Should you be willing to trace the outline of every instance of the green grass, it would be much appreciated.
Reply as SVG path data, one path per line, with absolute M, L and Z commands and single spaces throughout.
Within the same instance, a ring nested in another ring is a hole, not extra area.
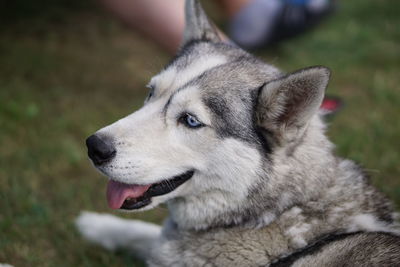
M 85 138 L 99 128 L 131 112 L 141 105 L 146 91 L 144 86 L 150 77 L 158 71 L 169 57 L 154 45 L 122 27 L 101 11 L 73 1 L 44 1 L 46 8 L 41 9 L 18 0 L 8 10 L 7 16 L 3 16 L 0 34 L 0 261 L 21 266 L 142 266 L 139 262 L 126 253 L 110 253 L 83 241 L 71 223 L 81 210 L 108 211 L 105 201 L 105 179 L 95 172 L 86 158 L 84 142 Z M 327 93 L 341 96 L 345 101 L 345 107 L 330 123 L 329 135 L 336 144 L 339 155 L 355 160 L 364 166 L 375 184 L 400 205 L 400 125 L 399 121 L 400 101 L 400 33 L 400 2 L 393 0 L 354 0 L 340 2 L 341 8 L 334 16 L 316 30 L 297 39 L 258 53 L 260 57 L 288 71 L 310 65 L 327 65 L 334 73 Z M 153 211 L 129 216 L 159 223 L 166 213 L 162 207 Z

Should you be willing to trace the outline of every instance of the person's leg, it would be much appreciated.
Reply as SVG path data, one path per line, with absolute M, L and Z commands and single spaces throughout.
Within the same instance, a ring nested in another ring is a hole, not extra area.
M 218 4 L 220 5 L 222 10 L 228 18 L 231 18 L 235 16 L 240 10 L 252 1 L 253 0 L 217 0 Z
M 133 29 L 145 34 L 151 39 L 171 53 L 175 53 L 178 49 L 182 39 L 184 28 L 184 0 L 100 0 L 104 6 L 116 15 L 120 19 Z M 235 14 L 242 6 L 252 0 L 218 0 L 228 17 Z M 229 39 L 219 30 L 221 39 L 225 40 Z
M 272 42 L 283 38 L 286 36 L 292 36 L 303 31 L 313 24 L 330 9 L 332 0 L 216 0 L 222 8 L 222 10 L 230 21 L 230 30 L 231 36 L 236 43 L 245 48 L 250 48 L 268 45 Z M 142 32 L 171 53 L 175 53 L 178 49 L 181 42 L 184 26 L 184 0 L 100 0 L 110 10 L 133 29 Z M 227 39 L 222 33 L 221 35 L 222 39 Z
M 125 22 L 130 27 L 143 33 L 159 44 L 171 53 L 175 53 L 180 45 L 184 28 L 184 0 L 100 0 L 103 4 L 119 18 Z

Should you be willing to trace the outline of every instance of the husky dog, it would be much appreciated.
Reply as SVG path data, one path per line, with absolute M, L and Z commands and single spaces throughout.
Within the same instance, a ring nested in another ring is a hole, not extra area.
M 109 177 L 107 195 L 109 206 L 114 209 L 144 211 L 166 202 L 170 215 L 163 227 L 136 220 L 124 220 L 110 215 L 83 212 L 76 221 L 79 230 L 86 238 L 109 249 L 128 249 L 134 252 L 151 266 L 392 266 L 400 264 L 400 239 L 391 203 L 372 186 L 358 166 L 351 161 L 339 158 L 332 153 L 333 147 L 324 134 L 325 126 L 318 113 L 331 72 L 326 67 L 311 67 L 288 74 L 262 62 L 234 45 L 222 42 L 197 1 L 186 0 L 186 27 L 182 47 L 177 55 L 149 84 L 150 92 L 142 109 L 100 130 L 87 139 L 88 153 L 97 169 Z

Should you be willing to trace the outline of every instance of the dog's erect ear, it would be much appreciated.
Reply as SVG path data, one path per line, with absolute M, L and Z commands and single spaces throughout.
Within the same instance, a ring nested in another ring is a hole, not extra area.
M 218 35 L 216 28 L 212 22 L 210 22 L 202 7 L 198 0 L 185 0 L 185 29 L 183 37 L 182 47 L 189 42 L 195 40 L 200 40 L 217 42 L 222 41 Z
M 326 88 L 328 84 L 330 73 L 329 69 L 322 67 L 311 67 L 290 74 L 282 78 L 270 82 L 261 88 L 259 93 L 256 113 L 259 126 L 272 132 L 280 135 L 291 134 L 295 134 L 306 125 L 311 118 L 318 110 L 322 102 Z M 295 136 L 290 137 L 295 139 Z

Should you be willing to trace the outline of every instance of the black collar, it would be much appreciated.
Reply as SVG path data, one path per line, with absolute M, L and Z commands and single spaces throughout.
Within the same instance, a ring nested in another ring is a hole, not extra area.
M 281 258 L 273 262 L 268 266 L 272 267 L 283 267 L 290 266 L 297 260 L 306 256 L 312 255 L 321 251 L 324 247 L 332 242 L 342 240 L 348 237 L 360 234 L 362 232 L 355 232 L 351 233 L 340 233 L 342 234 L 334 233 L 328 234 L 316 239 L 314 242 L 307 246 L 296 251 L 291 254 Z

